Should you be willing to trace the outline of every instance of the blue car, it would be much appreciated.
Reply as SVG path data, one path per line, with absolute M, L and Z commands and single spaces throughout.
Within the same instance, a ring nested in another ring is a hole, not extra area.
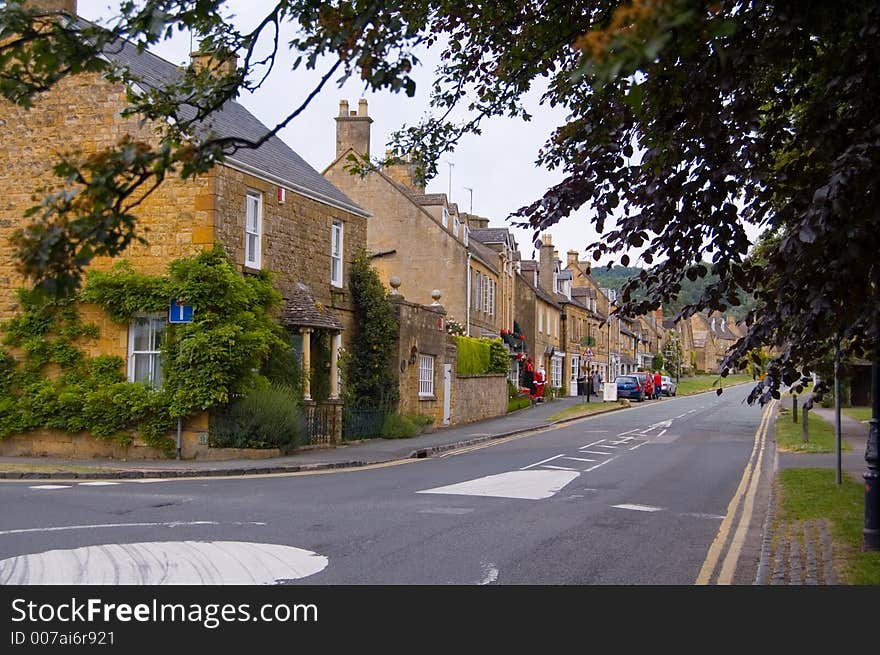
M 645 390 L 638 377 L 626 375 L 616 377 L 615 381 L 617 388 L 617 395 L 618 399 L 625 398 L 633 399 L 640 402 L 645 400 Z

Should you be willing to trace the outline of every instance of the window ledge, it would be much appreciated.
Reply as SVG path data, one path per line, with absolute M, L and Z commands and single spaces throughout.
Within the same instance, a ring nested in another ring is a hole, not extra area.
M 437 399 L 438 398 L 434 395 L 424 395 L 420 394 L 418 399 L 420 400 L 418 401 L 436 401 Z

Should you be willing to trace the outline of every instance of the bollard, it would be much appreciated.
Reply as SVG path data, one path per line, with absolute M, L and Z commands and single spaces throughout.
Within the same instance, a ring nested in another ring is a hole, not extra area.
M 793 422 L 797 424 L 797 417 L 798 413 L 797 408 L 797 395 L 792 395 L 792 410 Z
M 803 407 L 802 422 L 802 439 L 803 443 L 808 443 L 809 438 L 808 431 L 808 416 L 809 406 L 806 402 Z

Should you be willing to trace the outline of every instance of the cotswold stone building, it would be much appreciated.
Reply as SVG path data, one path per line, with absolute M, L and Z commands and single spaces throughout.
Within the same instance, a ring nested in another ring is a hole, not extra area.
M 310 372 L 311 352 L 319 338 L 330 347 L 330 400 L 337 397 L 337 353 L 351 329 L 353 318 L 347 271 L 354 254 L 366 245 L 367 213 L 276 137 L 272 137 L 258 149 L 242 149 L 197 179 L 169 178 L 137 208 L 137 231 L 148 243 L 133 243 L 122 255 L 138 273 L 163 274 L 172 260 L 193 255 L 218 243 L 232 256 L 243 276 L 261 270 L 270 271 L 285 301 L 282 318 L 301 354 L 304 368 Z M 10 318 L 17 309 L 15 290 L 27 283 L 15 271 L 10 236 L 25 223 L 24 212 L 35 203 L 31 196 L 37 188 L 58 182 L 50 172 L 60 153 L 77 151 L 89 156 L 127 137 L 154 144 L 155 126 L 121 114 L 126 105 L 126 88 L 99 75 L 89 73 L 66 78 L 38 98 L 33 108 L 27 111 L 4 102 L 0 106 L 0 133 L 4 146 L 0 153 L 0 186 L 5 201 L 0 205 L 0 320 Z M 159 356 L 155 335 L 165 327 L 166 315 L 137 315 L 128 326 L 119 326 L 94 307 L 84 307 L 83 318 L 100 326 L 100 338 L 88 345 L 89 354 L 118 355 L 128 362 L 129 380 L 149 380 L 153 367 L 137 366 L 138 359 Z M 148 52 L 139 52 L 132 44 L 121 42 L 108 49 L 105 56 L 135 72 L 145 87 L 166 85 L 183 70 Z M 227 103 L 211 120 L 210 129 L 219 136 L 233 134 L 255 141 L 269 130 L 237 101 Z M 207 418 L 202 415 L 186 426 L 184 457 L 199 452 L 197 433 L 207 430 Z M 106 258 L 93 261 L 94 268 L 108 268 L 112 262 Z M 60 8 L 75 13 L 75 1 L 62 2 Z M 309 376 L 305 376 L 305 398 L 310 399 Z M 210 65 L 202 58 L 194 57 L 193 65 Z

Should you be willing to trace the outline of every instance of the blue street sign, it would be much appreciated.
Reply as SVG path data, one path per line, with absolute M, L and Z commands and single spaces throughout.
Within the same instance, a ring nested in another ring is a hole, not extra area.
M 177 299 L 172 299 L 170 304 L 169 313 L 169 323 L 189 323 L 193 321 L 193 306 L 178 303 Z

